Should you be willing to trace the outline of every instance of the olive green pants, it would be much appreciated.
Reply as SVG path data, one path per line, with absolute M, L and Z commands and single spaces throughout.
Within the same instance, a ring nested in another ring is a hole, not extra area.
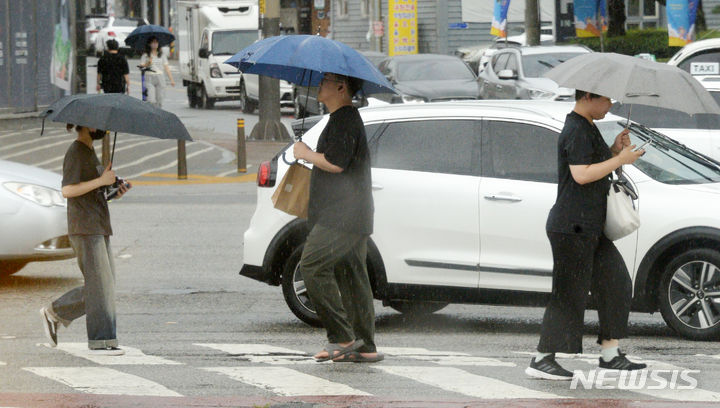
M 329 343 L 344 343 L 359 339 L 364 340 L 364 346 L 358 350 L 362 352 L 375 352 L 374 332 L 375 317 L 372 291 L 366 265 L 368 235 L 349 233 L 315 224 L 307 238 L 301 258 L 300 269 L 310 298 L 323 325 L 326 329 Z

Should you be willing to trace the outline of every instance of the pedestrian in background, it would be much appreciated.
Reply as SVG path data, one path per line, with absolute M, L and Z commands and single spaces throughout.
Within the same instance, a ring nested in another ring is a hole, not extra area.
M 609 98 L 577 90 L 575 108 L 568 114 L 558 142 L 558 186 L 556 202 L 550 211 L 546 226 L 554 261 L 551 299 L 545 311 L 537 353 L 525 373 L 538 378 L 557 380 L 571 380 L 574 374 L 560 366 L 555 359 L 555 353 L 581 353 L 585 311 L 588 292 L 591 291 L 598 311 L 600 328 L 597 342 L 601 345 L 600 368 L 619 370 L 641 370 L 647 365 L 630 362 L 618 347 L 618 340 L 627 337 L 632 291 L 631 279 L 623 259 L 613 242 L 603 235 L 607 206 L 607 197 L 611 183 L 611 173 L 623 165 L 632 163 L 643 154 L 643 150 L 632 151 L 627 128 L 617 135 L 612 146 L 608 147 L 593 121 L 604 118 L 612 104 Z
M 102 89 L 104 93 L 130 93 L 129 67 L 126 58 L 118 53 L 119 45 L 115 39 L 111 39 L 106 42 L 107 52 L 99 59 L 97 67 L 97 82 L 96 89 L 98 92 Z
M 57 336 L 58 322 L 66 327 L 74 320 L 86 314 L 89 353 L 101 355 L 121 355 L 125 352 L 118 347 L 116 332 L 115 286 L 115 270 L 109 238 L 112 234 L 109 211 L 105 194 L 105 187 L 116 182 L 115 172 L 111 170 L 112 162 L 104 170 L 93 149 L 93 141 L 102 139 L 106 132 L 81 126 L 67 125 L 68 131 L 75 127 L 78 135 L 77 139 L 71 144 L 65 155 L 63 167 L 62 193 L 67 199 L 68 231 L 70 242 L 77 256 L 77 261 L 84 278 L 84 285 L 71 290 L 40 310 L 45 332 L 52 347 L 57 346 Z M 130 185 L 121 183 L 117 199 L 129 189 Z
M 175 83 L 170 70 L 167 57 L 159 46 L 158 38 L 154 37 L 150 37 L 147 41 L 145 51 L 142 56 L 140 62 L 140 67 L 150 68 L 150 71 L 145 73 L 145 85 L 148 90 L 153 89 L 153 103 L 161 109 L 164 98 L 165 86 L 165 80 L 164 75 L 167 74 L 171 84 L 174 88 Z
M 377 362 L 385 357 L 377 351 L 374 339 L 375 317 L 372 292 L 366 262 L 368 238 L 373 229 L 373 207 L 370 159 L 363 122 L 358 111 L 352 104 L 352 98 L 362 85 L 357 79 L 326 72 L 318 90 L 318 98 L 329 110 L 330 118 L 318 141 L 315 153 L 304 142 L 294 144 L 294 155 L 297 160 L 304 160 L 313 164 L 310 186 L 308 221 L 310 232 L 305 243 L 300 262 L 300 268 L 309 296 L 326 331 L 329 344 L 313 357 L 318 361 Z

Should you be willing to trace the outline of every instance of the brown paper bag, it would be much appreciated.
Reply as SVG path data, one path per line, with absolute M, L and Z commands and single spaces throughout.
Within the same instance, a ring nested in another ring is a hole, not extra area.
M 297 163 L 293 163 L 288 169 L 271 198 L 275 208 L 292 215 L 302 218 L 308 218 L 309 187 L 310 188 L 311 169 Z

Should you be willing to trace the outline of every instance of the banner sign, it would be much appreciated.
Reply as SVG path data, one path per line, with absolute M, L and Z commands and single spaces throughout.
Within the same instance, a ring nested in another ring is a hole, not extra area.
M 668 24 L 669 46 L 677 46 L 681 47 L 693 41 L 694 40 L 695 22 L 698 4 L 698 0 L 667 0 L 666 8 Z
M 508 10 L 510 5 L 510 0 L 495 0 L 494 3 L 493 19 L 491 25 L 491 34 L 500 37 L 507 37 L 507 30 L 506 32 Z
M 606 0 L 575 0 L 573 5 L 576 34 L 577 37 L 599 37 L 608 30 L 607 21 L 607 11 Z
M 388 29 L 389 35 L 389 56 L 399 55 L 418 54 L 417 11 L 417 0 L 388 0 L 389 12 L 389 25 Z

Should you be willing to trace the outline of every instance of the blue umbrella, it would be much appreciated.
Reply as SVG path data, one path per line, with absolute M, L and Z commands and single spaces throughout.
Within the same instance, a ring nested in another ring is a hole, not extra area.
M 125 44 L 132 47 L 138 51 L 143 51 L 147 42 L 151 37 L 155 37 L 158 39 L 159 47 L 167 46 L 175 40 L 175 36 L 168 30 L 162 26 L 154 25 L 142 25 L 133 30 L 127 37 L 125 40 Z
M 333 73 L 357 78 L 363 80 L 362 90 L 366 94 L 396 92 L 390 83 L 368 59 L 355 50 L 340 42 L 315 35 L 286 35 L 266 38 L 246 47 L 224 62 L 236 67 L 244 73 L 263 75 L 284 80 L 302 86 L 318 86 L 324 73 Z

